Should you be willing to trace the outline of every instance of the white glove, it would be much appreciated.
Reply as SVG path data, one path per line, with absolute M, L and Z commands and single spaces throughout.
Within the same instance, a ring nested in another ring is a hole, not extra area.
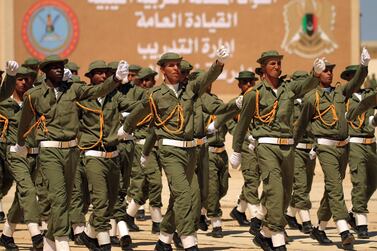
M 316 58 L 313 64 L 313 68 L 315 73 L 318 74 L 319 74 L 324 71 L 326 67 L 325 62 L 325 58 L 319 59 L 320 58 Z
M 129 137 L 130 135 L 124 131 L 123 126 L 123 124 L 118 130 L 117 135 L 119 140 L 123 139 L 124 138 Z
M 365 48 L 367 47 L 363 47 L 361 54 L 360 60 L 360 64 L 364 66 L 368 66 L 368 64 L 371 58 L 369 53 L 367 49 Z
M 11 76 L 15 76 L 17 73 L 17 71 L 19 67 L 18 63 L 15 61 L 7 61 L 6 64 L 6 74 L 10 75 Z
M 218 131 L 217 130 L 215 127 L 215 121 L 211 122 L 207 127 L 207 134 L 213 134 Z
M 61 80 L 66 81 L 67 81 L 72 78 L 72 73 L 68 68 L 64 68 L 64 70 L 63 79 Z
M 10 152 L 13 153 L 14 153 L 20 156 L 25 157 L 27 156 L 28 151 L 26 146 L 21 146 L 17 144 L 13 146 L 10 146 Z
M 252 135 L 251 134 L 248 138 L 248 139 L 250 143 L 248 146 L 248 147 L 251 151 L 252 152 L 253 152 L 256 146 L 256 142 L 255 137 L 254 139 Z
M 126 61 L 122 60 L 121 60 L 118 65 L 115 75 L 117 79 L 122 81 L 122 83 L 125 83 L 127 80 L 129 72 L 129 65 Z
M 374 116 L 369 116 L 368 122 L 369 120 L 369 125 L 375 127 L 377 126 L 374 122 Z
M 229 49 L 222 45 L 217 51 L 216 54 L 216 58 L 220 63 L 224 63 L 229 56 L 230 56 Z
M 317 156 L 315 149 L 314 151 L 314 148 L 312 148 L 309 153 L 309 158 L 312 160 L 316 159 L 316 155 Z
M 144 168 L 145 167 L 148 160 L 149 156 L 145 156 L 144 154 L 141 154 L 140 161 L 141 166 Z
M 241 109 L 242 109 L 243 99 L 243 95 L 239 95 L 241 96 L 237 97 L 235 102 L 238 108 Z
M 240 164 L 241 160 L 241 153 L 233 152 L 230 158 L 230 163 L 233 169 L 237 169 Z

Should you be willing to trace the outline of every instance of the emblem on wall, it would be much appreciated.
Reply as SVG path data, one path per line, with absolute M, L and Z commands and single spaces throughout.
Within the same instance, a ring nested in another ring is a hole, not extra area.
M 65 3 L 59 0 L 43 0 L 35 3 L 28 9 L 24 16 L 22 24 L 22 38 L 26 47 L 31 55 L 41 59 L 48 55 L 54 54 L 58 54 L 63 57 L 70 55 L 77 45 L 79 36 L 79 31 L 78 20 L 72 9 Z
M 331 1 L 319 0 L 293 0 L 284 6 L 283 14 L 285 26 L 285 35 L 281 47 L 290 54 L 294 54 L 306 58 L 313 58 L 321 55 L 330 53 L 335 50 L 338 46 L 334 39 L 334 30 L 336 13 L 335 8 L 331 3 Z

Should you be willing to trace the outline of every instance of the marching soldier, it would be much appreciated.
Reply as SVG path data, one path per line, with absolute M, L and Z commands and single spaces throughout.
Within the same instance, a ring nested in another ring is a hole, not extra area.
M 311 234 L 320 244 L 331 244 L 331 240 L 326 237 L 325 229 L 328 221 L 333 217 L 340 235 L 343 248 L 348 248 L 352 247 L 354 241 L 354 237 L 349 231 L 347 220 L 349 217 L 345 203 L 342 184 L 348 160 L 349 150 L 348 126 L 345 116 L 347 100 L 352 97 L 352 94 L 359 89 L 367 75 L 367 66 L 370 59 L 368 51 L 364 48 L 361 54 L 361 61 L 355 76 L 348 83 L 335 88 L 331 86 L 333 73 L 334 64 L 327 63 L 326 68 L 319 74 L 320 82 L 320 86 L 313 90 L 304 97 L 302 112 L 296 125 L 297 131 L 296 139 L 300 140 L 301 136 L 304 132 L 309 121 L 311 121 L 311 129 L 316 141 L 317 148 L 316 153 L 320 162 L 324 174 L 325 186 L 325 190 L 317 214 L 319 222 L 319 226 L 314 228 Z
M 48 226 L 48 230 L 45 236 L 44 243 L 45 250 L 69 250 L 68 237 L 70 230 L 70 225 L 68 216 L 69 210 L 69 205 L 76 167 L 79 155 L 79 151 L 76 140 L 79 124 L 78 109 L 75 102 L 81 100 L 88 98 L 102 97 L 116 88 L 120 80 L 124 79 L 127 72 L 127 65 L 123 64 L 118 67 L 116 77 L 107 79 L 104 84 L 96 86 L 87 86 L 80 83 L 74 83 L 67 81 L 69 70 L 64 73 L 64 66 L 69 60 L 53 55 L 47 57 L 40 65 L 40 69 L 47 75 L 40 85 L 25 93 L 23 106 L 18 130 L 17 143 L 14 151 L 20 154 L 26 151 L 24 134 L 29 130 L 35 128 L 39 129 L 36 138 L 40 148 L 39 159 L 38 165 L 42 170 L 48 181 L 48 187 L 49 197 L 51 201 L 51 211 Z M 35 118 L 36 122 L 31 128 L 30 122 Z M 63 79 L 64 74 L 66 79 Z
M 267 211 L 261 232 L 256 235 L 254 239 L 254 243 L 266 250 L 272 249 L 270 242 L 275 250 L 286 250 L 285 244 L 284 227 L 286 223 L 284 216 L 284 211 L 287 207 L 290 199 L 293 177 L 294 145 L 292 125 L 293 103 L 295 98 L 300 97 L 318 85 L 318 78 L 314 76 L 310 76 L 304 80 L 291 82 L 289 84 L 284 80 L 280 78 L 281 72 L 281 59 L 284 57 L 276 51 L 265 51 L 257 61 L 261 66 L 265 78 L 249 92 L 244 96 L 240 119 L 237 125 L 233 139 L 233 148 L 234 152 L 230 158 L 231 166 L 236 167 L 240 165 L 242 147 L 248 128 L 253 117 L 253 129 L 251 133 L 256 140 L 256 145 L 255 149 L 263 187 L 264 195 L 262 204 L 266 207 Z M 322 71 L 325 63 L 321 60 L 315 60 L 315 67 L 316 72 Z

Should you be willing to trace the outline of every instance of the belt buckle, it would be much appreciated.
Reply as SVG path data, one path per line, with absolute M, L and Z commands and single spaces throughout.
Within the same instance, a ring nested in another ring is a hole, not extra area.
M 341 147 L 345 146 L 348 142 L 347 140 L 342 140 L 344 141 L 338 141 L 336 145 L 337 147 Z
M 113 152 L 105 152 L 105 158 L 112 158 L 113 154 Z
M 279 138 L 278 140 L 278 144 L 284 145 L 288 145 L 289 143 L 289 139 L 287 138 Z
M 68 148 L 69 146 L 69 142 L 60 142 L 60 148 Z
M 366 138 L 363 140 L 363 144 L 372 144 L 373 143 L 373 139 L 371 138 Z

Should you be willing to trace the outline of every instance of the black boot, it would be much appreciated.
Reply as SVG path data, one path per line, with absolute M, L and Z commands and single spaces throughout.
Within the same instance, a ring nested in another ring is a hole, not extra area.
M 273 250 L 276 251 L 287 251 L 287 249 L 285 245 L 284 245 L 277 247 L 273 247 Z
M 15 251 L 19 250 L 18 246 L 15 244 L 14 239 L 13 237 L 9 237 L 3 234 L 2 234 L 0 238 L 0 245 L 4 247 L 8 251 Z
M 132 248 L 132 240 L 130 236 L 128 235 L 124 235 L 126 236 L 121 237 L 120 242 L 120 246 L 122 250 L 123 251 L 130 251 L 134 250 Z
M 111 243 L 108 244 L 100 245 L 99 250 L 102 251 L 110 251 L 111 249 Z
M 368 226 L 366 225 L 359 225 L 361 226 L 356 226 L 356 232 L 359 239 L 369 239 L 368 228 Z
M 354 231 L 356 228 L 356 220 L 353 214 L 353 212 L 349 212 L 349 218 L 347 219 L 347 223 L 348 223 Z
M 167 244 L 163 242 L 160 240 L 158 240 L 155 246 L 154 251 L 173 251 L 171 244 Z
M 160 232 L 160 223 L 156 222 L 152 222 L 152 231 L 151 229 L 152 234 L 159 234 Z
M 5 217 L 5 213 L 2 211 L 0 211 L 0 223 L 4 223 L 6 219 Z
M 222 227 L 214 227 L 212 231 L 211 236 L 215 238 L 223 238 L 223 236 Z
M 312 239 L 316 239 L 319 243 L 319 244 L 323 245 L 327 245 L 332 244 L 332 241 L 329 239 L 328 238 L 325 232 L 326 231 L 320 231 L 318 227 L 314 227 L 311 233 L 310 232 L 310 236 Z
M 35 251 L 42 251 L 43 249 L 43 242 L 44 244 L 43 236 L 41 234 L 37 234 L 39 235 L 32 236 L 32 250 Z
M 201 215 L 200 218 L 198 225 L 198 228 L 203 231 L 207 231 L 208 230 L 208 226 L 206 221 L 206 217 L 205 215 Z
M 303 222 L 302 225 L 301 232 L 303 232 L 305 234 L 310 234 L 312 232 L 313 228 L 311 221 L 305 221 L 307 222 Z
M 127 214 L 126 213 L 125 220 L 125 221 L 128 227 L 131 232 L 135 232 L 140 231 L 139 227 L 135 224 L 135 218 Z
M 240 226 L 247 226 L 251 223 L 247 220 L 246 215 L 244 212 L 242 213 L 237 210 L 237 207 L 234 207 L 230 213 L 230 216 L 237 221 Z
M 85 232 L 84 230 L 79 236 L 79 237 L 82 242 L 88 249 L 93 250 L 99 250 L 100 246 L 99 248 L 98 240 L 96 238 L 92 238 L 88 236 Z
M 145 211 L 144 209 L 140 209 L 137 211 L 136 218 L 138 221 L 144 221 L 146 220 Z
M 355 240 L 354 236 L 347 230 L 340 233 L 341 237 L 342 248 L 346 250 L 353 250 L 353 244 Z
M 286 220 L 288 224 L 291 229 L 301 229 L 301 226 L 297 221 L 296 217 L 293 217 L 285 214 L 285 216 L 284 214 Z
M 173 239 L 174 245 L 175 245 L 177 249 L 183 249 L 183 245 L 181 240 L 180 237 L 179 237 L 177 232 L 174 232 L 173 235 Z
M 264 250 L 265 251 L 272 251 L 273 249 L 272 242 L 271 238 L 264 237 L 260 232 L 256 232 L 255 236 L 253 240 L 253 243 Z
M 82 241 L 80 236 L 81 234 L 82 233 L 78 234 L 75 234 L 73 240 L 74 238 L 74 244 L 76 245 L 80 245 L 78 246 L 82 245 L 85 245 L 83 241 Z
M 118 237 L 116 236 L 110 236 L 110 238 L 111 246 L 115 247 L 119 247 L 120 246 L 120 242 Z
M 183 250 L 187 251 L 199 251 L 199 249 L 197 245 L 191 247 Z
M 250 224 L 249 233 L 253 235 L 255 235 L 259 232 L 261 228 L 262 222 L 261 220 L 255 217 L 250 220 Z

